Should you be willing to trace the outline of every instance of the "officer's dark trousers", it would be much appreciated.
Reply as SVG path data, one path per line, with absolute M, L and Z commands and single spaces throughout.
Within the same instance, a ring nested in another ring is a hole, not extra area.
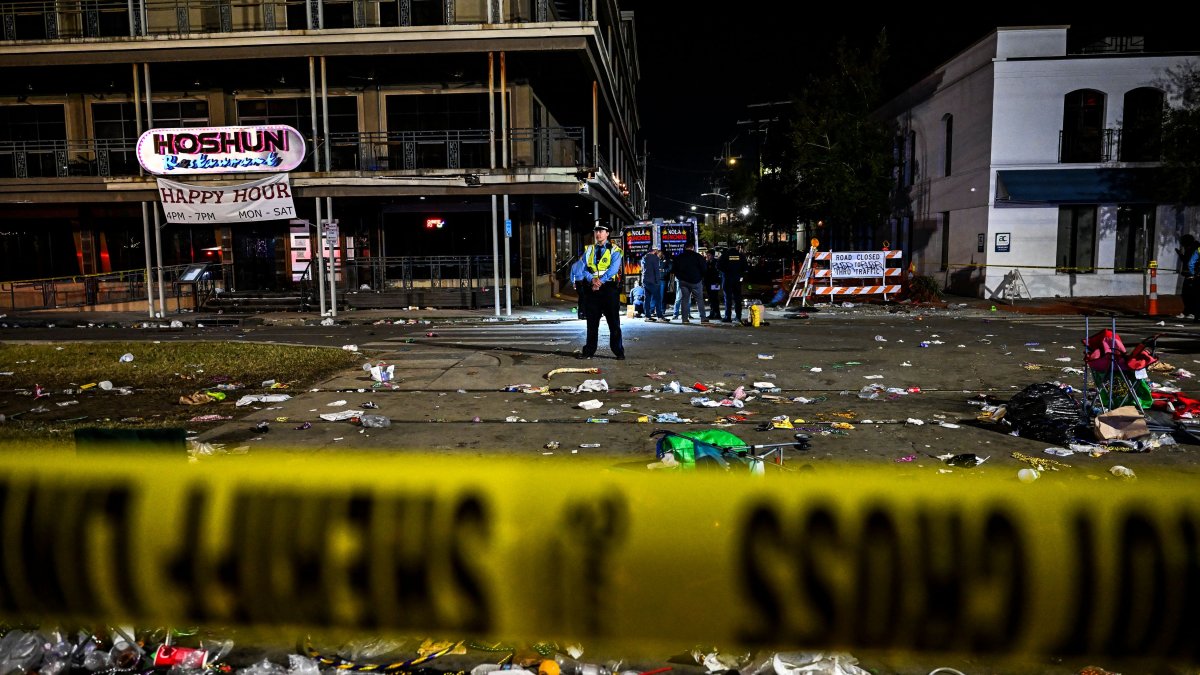
M 624 353 L 620 323 L 618 283 L 614 282 L 602 284 L 598 291 L 592 291 L 590 285 L 585 285 L 584 310 L 587 319 L 586 328 L 586 343 L 582 351 L 584 357 L 594 356 L 597 348 L 599 323 L 602 316 L 607 322 L 609 333 L 609 343 L 614 356 L 623 356 Z
M 740 282 L 734 282 L 724 284 L 724 321 L 732 321 L 731 310 L 735 313 L 736 320 L 740 322 L 742 320 L 743 310 L 742 287 Z

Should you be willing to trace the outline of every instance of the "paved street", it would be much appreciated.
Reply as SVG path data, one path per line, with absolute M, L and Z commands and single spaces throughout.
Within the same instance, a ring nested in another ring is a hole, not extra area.
M 596 360 L 580 361 L 573 356 L 584 340 L 584 322 L 570 318 L 565 305 L 540 309 L 519 321 L 459 316 L 412 324 L 346 314 L 336 326 L 267 323 L 254 327 L 114 328 L 89 327 L 19 328 L 0 331 L 3 340 L 96 340 L 101 339 L 230 340 L 331 346 L 356 345 L 367 365 L 383 362 L 395 366 L 394 388 L 378 388 L 362 368 L 348 370 L 284 402 L 235 408 L 227 402 L 220 411 L 236 418 L 215 428 L 198 428 L 198 441 L 253 451 L 270 447 L 299 453 L 357 450 L 442 453 L 480 457 L 501 453 L 569 462 L 573 457 L 600 457 L 631 466 L 654 461 L 653 429 L 679 431 L 723 427 L 750 443 L 783 443 L 799 432 L 812 435 L 811 451 L 788 451 L 786 466 L 861 463 L 890 465 L 914 455 L 913 465 L 934 471 L 1014 473 L 1025 465 L 1008 456 L 1013 450 L 1042 458 L 1048 443 L 1007 435 L 1003 429 L 975 421 L 980 409 L 967 400 L 985 393 L 1003 401 L 1028 384 L 1060 380 L 1080 389 L 1083 375 L 1062 370 L 1082 367 L 1082 339 L 1111 325 L 1111 319 L 1093 317 L 1087 329 L 1084 316 L 1017 315 L 976 309 L 922 309 L 894 306 L 824 307 L 807 312 L 769 310 L 762 328 L 623 320 L 628 361 L 612 360 L 603 326 Z M 1200 332 L 1194 323 L 1119 317 L 1116 327 L 1128 346 L 1160 332 L 1159 357 L 1176 368 L 1200 372 Z M 1191 473 L 1200 470 L 1193 447 L 1182 445 L 1147 453 L 1065 458 L 1074 475 L 1108 476 L 1110 466 L 1123 463 L 1139 474 L 1161 470 Z M 690 400 L 706 394 L 662 392 L 673 381 L 685 387 L 700 383 L 721 393 L 767 381 L 780 390 L 767 400 L 751 391 L 743 409 L 695 407 Z M 346 421 L 323 421 L 318 415 L 352 409 L 389 417 L 388 429 L 361 428 Z M 946 468 L 935 456 L 970 452 L 988 460 L 977 469 Z M 913 392 L 865 401 L 858 394 L 871 384 Z M 1192 395 L 1199 389 L 1193 379 L 1172 380 L 1170 374 L 1155 372 L 1151 381 L 1175 384 Z M 588 379 L 604 379 L 608 393 L 566 393 Z M 762 423 L 786 416 L 796 429 L 756 430 Z M 554 368 L 599 367 L 598 375 L 567 372 L 545 379 Z M 673 414 L 692 422 L 664 424 L 658 416 Z M 503 390 L 520 384 L 522 389 L 550 388 L 542 394 Z M 579 402 L 599 399 L 599 409 L 581 410 Z M 252 430 L 259 421 L 270 421 L 269 434 Z M 853 429 L 833 429 L 833 423 L 850 424 Z

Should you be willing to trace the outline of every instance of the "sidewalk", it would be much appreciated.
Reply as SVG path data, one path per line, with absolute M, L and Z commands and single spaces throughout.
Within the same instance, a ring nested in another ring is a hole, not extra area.
M 510 315 L 502 308 L 499 316 L 492 307 L 476 309 L 431 308 L 342 310 L 334 317 L 322 317 L 317 312 L 201 313 L 185 312 L 171 314 L 164 318 L 151 318 L 146 311 L 85 311 L 70 309 L 12 311 L 0 315 L 0 327 L 39 327 L 92 325 L 154 328 L 175 326 L 258 325 L 318 325 L 330 320 L 336 325 L 418 321 L 478 323 L 533 322 L 574 320 L 576 303 L 573 298 L 554 298 L 534 306 L 513 306 Z M 1009 304 L 978 298 L 948 296 L 940 303 L 887 303 L 850 297 L 836 303 L 849 302 L 860 307 L 950 309 L 1005 312 L 1015 314 L 1056 315 L 1099 315 L 1149 318 L 1145 308 L 1145 299 L 1140 296 L 1110 297 L 1053 298 L 1022 300 Z M 1157 317 L 1169 318 L 1183 310 L 1180 296 L 1159 296 Z M 807 310 L 794 301 L 788 308 L 766 308 L 764 319 L 780 318 Z M 821 304 L 808 310 L 819 313 Z

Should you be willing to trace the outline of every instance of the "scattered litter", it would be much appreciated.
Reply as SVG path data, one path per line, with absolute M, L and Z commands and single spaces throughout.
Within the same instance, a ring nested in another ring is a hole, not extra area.
M 366 428 L 387 428 L 391 426 L 391 419 L 385 416 L 376 414 L 365 414 L 360 417 L 360 425 Z
M 869 380 L 882 379 L 884 375 L 875 374 L 876 375 L 872 375 L 864 376 L 864 379 L 871 379 Z
M 900 363 L 901 368 L 902 367 L 912 367 L 911 363 L 907 361 Z
M 1136 476 L 1132 470 L 1126 467 L 1120 465 L 1112 466 L 1109 471 L 1114 476 L 1125 479 L 1135 479 Z
M 817 373 L 823 372 L 823 369 L 819 367 L 812 367 L 811 369 L 810 367 L 810 372 Z
M 358 352 L 359 350 L 358 346 L 354 344 L 348 344 L 341 346 L 343 350 L 351 352 Z
M 979 458 L 976 454 L 971 453 L 952 454 L 948 453 L 937 457 L 948 465 L 963 468 L 973 468 L 985 462 L 989 458 Z
M 590 400 L 582 401 L 577 404 L 577 407 L 587 410 L 593 410 L 602 407 L 603 403 L 595 398 Z
M 256 394 L 252 395 L 244 395 L 235 403 L 236 407 L 242 407 L 254 403 L 275 403 L 289 400 L 292 396 L 285 394 Z
M 757 355 L 757 358 L 763 360 L 770 360 L 774 358 L 774 354 L 763 354 L 761 353 Z
M 232 416 L 227 416 L 216 414 L 204 415 L 196 416 L 188 420 L 191 423 L 196 423 L 211 422 L 233 420 Z
M 132 362 L 135 358 L 132 353 L 126 353 L 120 357 L 119 361 L 125 363 Z
M 1070 466 L 1061 462 L 1045 458 L 1032 457 L 1019 452 L 1011 452 L 1010 457 L 1029 464 L 1034 469 L 1038 471 L 1054 470 L 1058 470 L 1059 467 L 1070 468 Z
M 551 441 L 542 446 L 546 449 L 558 449 L 560 446 L 560 441 Z
M 906 421 L 907 424 L 916 426 L 920 426 L 924 425 L 924 421 L 919 419 L 909 417 Z
M 887 339 L 885 338 L 881 335 L 876 335 L 873 339 L 877 342 L 887 342 Z
M 333 318 L 325 318 L 319 323 L 323 326 L 333 326 L 335 322 Z
M 893 460 L 898 463 L 913 462 L 916 458 L 916 454 L 910 454 Z
M 338 400 L 327 404 L 326 403 L 327 407 L 338 407 L 343 406 L 347 404 L 347 400 Z
M 319 417 L 324 420 L 329 422 L 348 420 L 352 418 L 361 416 L 364 412 L 361 410 L 346 410 L 338 412 L 320 414 Z
M 1019 470 L 1017 476 L 1021 483 L 1030 483 L 1036 480 L 1040 477 L 1040 473 L 1036 470 L 1031 468 L 1024 468 Z
M 380 363 L 370 367 L 369 371 L 373 380 L 382 383 L 389 382 L 394 379 L 394 365 Z
M 581 448 L 597 448 L 601 447 L 601 444 L 597 443 L 586 443 L 578 445 Z
M 305 422 L 293 428 L 296 430 L 309 430 L 313 425 L 309 422 Z
M 609 391 L 609 387 L 605 379 L 591 379 L 585 381 L 575 389 L 576 393 L 593 392 L 605 392 Z
M 554 376 L 561 373 L 583 373 L 598 374 L 602 371 L 598 367 L 587 368 L 562 367 L 550 371 L 544 375 L 545 379 L 549 380 Z

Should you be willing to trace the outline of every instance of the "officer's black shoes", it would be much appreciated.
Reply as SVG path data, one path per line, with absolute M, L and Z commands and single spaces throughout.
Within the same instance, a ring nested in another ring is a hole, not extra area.
M 620 354 L 615 356 L 615 359 L 618 360 L 622 361 L 626 360 L 626 356 L 624 354 Z

